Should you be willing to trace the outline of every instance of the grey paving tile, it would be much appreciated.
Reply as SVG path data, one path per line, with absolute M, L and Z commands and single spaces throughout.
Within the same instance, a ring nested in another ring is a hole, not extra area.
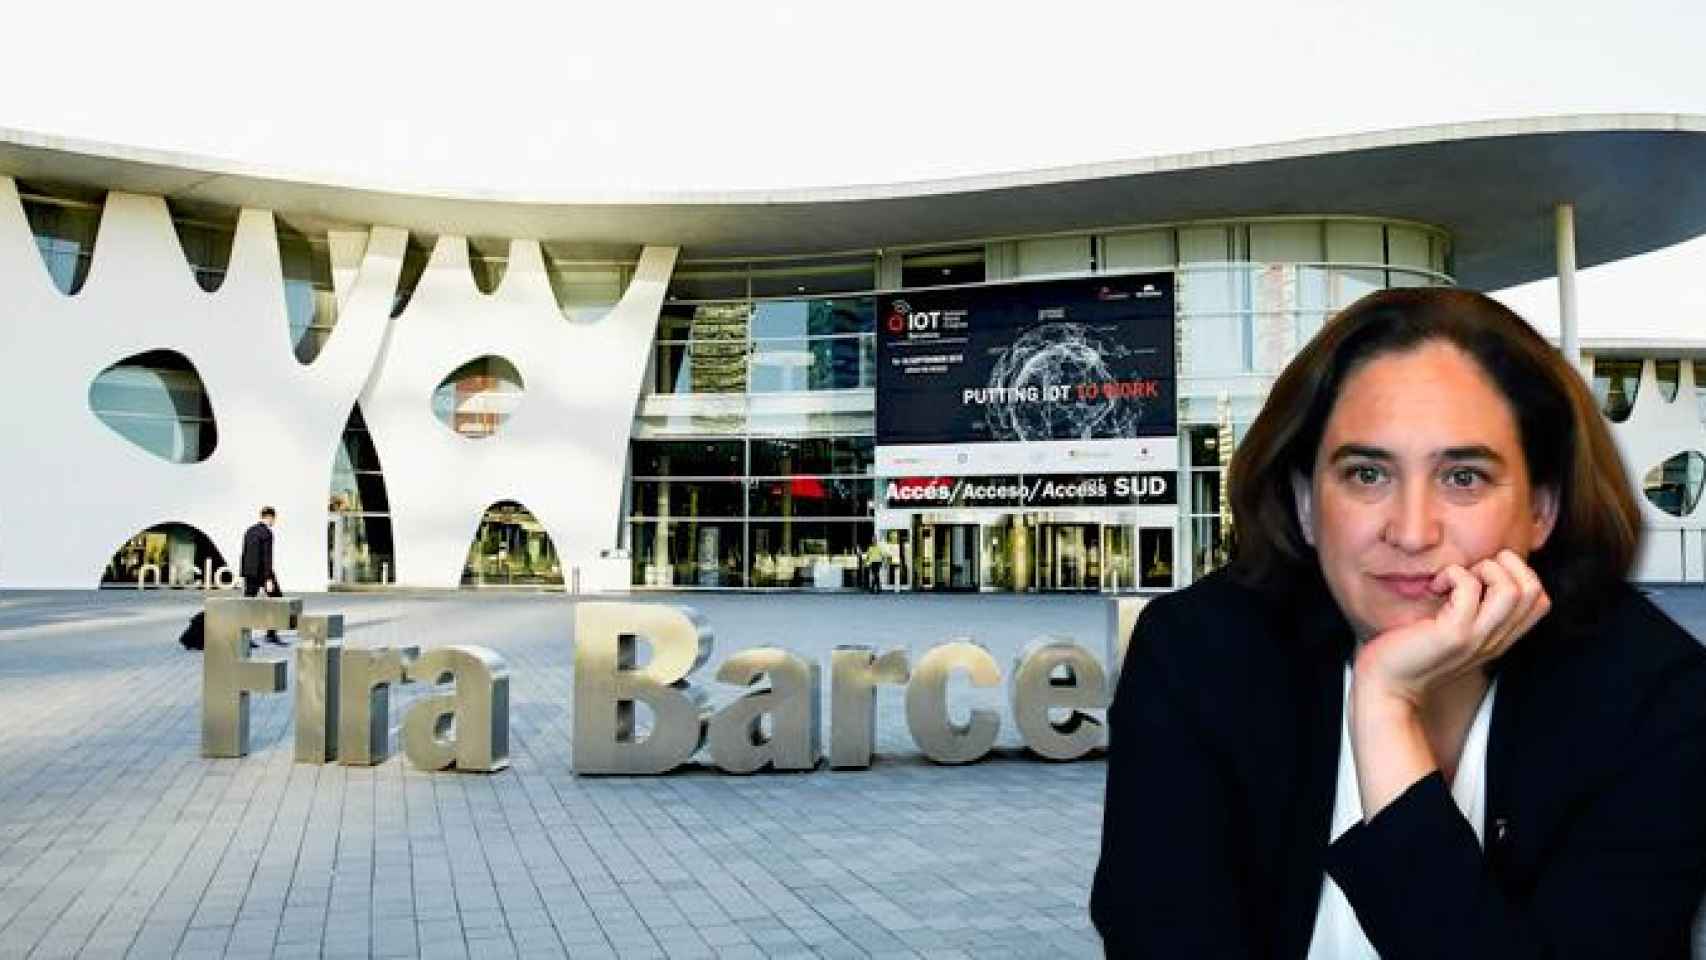
M 1021 758 L 1004 688 L 953 687 L 955 709 L 990 708 L 1003 718 L 996 756 L 954 769 L 922 762 L 906 728 L 902 689 L 878 689 L 875 764 L 870 770 L 728 777 L 699 768 L 660 778 L 580 778 L 571 772 L 572 598 L 528 595 L 342 595 L 306 597 L 308 611 L 343 612 L 350 646 L 477 640 L 498 650 L 511 667 L 511 769 L 493 776 L 420 772 L 395 755 L 370 769 L 293 763 L 291 698 L 259 694 L 251 699 L 252 754 L 240 761 L 199 758 L 199 660 L 171 642 L 199 598 L 189 594 L 7 594 L 0 596 L 0 698 L 9 724 L 0 739 L 0 955 L 173 956 L 653 956 L 1097 956 L 1100 947 L 1084 910 L 1099 843 L 1104 761 L 1051 765 Z M 735 693 L 711 679 L 730 651 L 778 643 L 826 665 L 835 644 L 874 642 L 921 652 L 955 634 L 976 637 L 1004 664 L 1037 634 L 1066 634 L 1100 653 L 1106 611 L 1096 597 L 646 596 L 643 601 L 689 602 L 711 620 L 717 649 L 694 679 L 721 705 Z M 1706 633 L 1706 594 L 1663 590 L 1658 601 L 1697 633 Z M 406 685 L 391 692 L 394 725 L 423 691 Z

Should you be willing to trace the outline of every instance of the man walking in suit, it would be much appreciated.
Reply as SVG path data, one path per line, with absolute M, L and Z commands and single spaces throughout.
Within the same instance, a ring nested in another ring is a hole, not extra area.
M 267 596 L 282 596 L 273 567 L 273 534 L 271 529 L 276 519 L 276 512 L 272 506 L 263 506 L 260 512 L 260 520 L 245 532 L 240 563 L 240 574 L 244 580 L 244 597 L 254 597 L 264 590 Z M 273 629 L 266 632 L 266 642 L 282 646 L 284 642 Z

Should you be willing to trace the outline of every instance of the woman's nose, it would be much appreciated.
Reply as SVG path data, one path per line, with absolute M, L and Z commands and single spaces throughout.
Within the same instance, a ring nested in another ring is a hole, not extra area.
M 1385 532 L 1387 542 L 1407 552 L 1420 552 L 1431 548 L 1440 542 L 1442 530 L 1434 499 L 1425 485 L 1404 485 L 1390 503 Z

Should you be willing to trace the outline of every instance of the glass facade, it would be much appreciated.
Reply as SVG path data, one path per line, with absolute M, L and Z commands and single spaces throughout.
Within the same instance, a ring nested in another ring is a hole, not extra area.
M 1692 360 L 1696 402 L 1702 423 L 1706 425 L 1706 360 Z
M 93 380 L 88 394 L 91 411 L 110 428 L 153 455 L 175 463 L 196 463 L 211 457 L 217 442 L 217 429 L 212 408 L 199 376 L 188 358 L 174 351 L 156 350 L 134 356 L 108 367 Z
M 230 208 L 168 200 L 167 205 L 190 271 L 198 285 L 206 292 L 215 292 L 222 286 L 233 248 L 238 211 Z
M 562 586 L 564 582 L 562 567 L 549 535 L 533 515 L 522 505 L 513 501 L 500 501 L 486 511 L 470 546 L 461 580 L 462 586 Z
M 627 533 L 635 585 L 672 587 L 756 587 L 852 584 L 857 579 L 858 555 L 872 538 L 874 345 L 877 256 L 866 254 L 790 260 L 684 263 L 676 269 L 660 319 L 652 368 L 633 443 Z
M 411 233 L 407 240 L 390 317 L 395 318 L 403 313 L 411 299 L 428 263 L 437 238 Z
M 1261 220 L 1194 223 L 806 261 L 684 262 L 677 267 L 660 321 L 652 367 L 636 424 L 628 512 L 634 583 L 640 586 L 800 586 L 818 584 L 817 569 L 843 568 L 842 584 L 855 582 L 858 554 L 871 535 L 875 300 L 867 290 L 906 288 L 1171 269 L 1178 279 L 1179 395 L 1183 453 L 1179 526 L 1171 531 L 1106 522 L 1042 525 L 970 524 L 962 537 L 938 523 L 926 550 L 924 528 L 885 535 L 911 553 L 896 562 L 950 588 L 1055 584 L 1057 589 L 1123 589 L 1181 584 L 1225 562 L 1232 523 L 1223 491 L 1232 448 L 1256 414 L 1274 377 L 1332 313 L 1375 289 L 1448 283 L 1451 250 L 1445 233 L 1423 225 L 1355 218 L 1277 218 Z M 1019 570 L 1008 555 L 1028 558 Z
M 328 510 L 328 573 L 332 584 L 372 584 L 392 582 L 394 567 L 393 539 L 382 466 L 358 404 L 352 408 L 333 467 Z
M 582 250 L 545 245 L 543 249 L 549 281 L 560 311 L 571 322 L 594 322 L 609 313 L 625 292 L 635 270 L 637 251 Z
M 831 567 L 838 582 L 851 585 L 858 567 L 858 554 L 872 539 L 872 436 L 860 436 L 637 441 L 633 443 L 629 512 L 630 547 L 635 585 L 684 587 L 811 586 L 818 581 L 820 567 Z
M 103 192 L 41 184 L 18 182 L 17 187 L 24 212 L 44 264 L 55 286 L 67 296 L 79 293 L 87 276 L 101 219 L 105 197 Z
M 651 381 L 653 394 L 730 394 L 803 392 L 873 388 L 875 380 L 874 297 L 847 297 L 687 304 L 671 303 L 663 307 Z
M 980 247 L 912 253 L 904 255 L 901 264 L 901 287 L 905 289 L 924 287 L 984 282 L 987 276 L 985 248 Z
M 449 428 L 461 436 L 477 439 L 493 435 L 524 400 L 524 385 L 520 374 L 510 362 L 500 357 L 487 355 L 468 362 L 451 373 L 439 384 L 432 397 L 433 414 Z
M 1649 501 L 1660 510 L 1672 516 L 1683 517 L 1693 512 L 1701 499 L 1702 489 L 1706 484 L 1706 458 L 1696 451 L 1688 451 L 1671 457 L 1649 471 L 1644 479 L 1643 490 Z
M 1629 417 L 1638 393 L 1643 361 L 1638 358 L 1608 357 L 1595 357 L 1593 363 L 1593 390 L 1602 412 L 1612 422 L 1623 422 Z
M 1299 218 L 1222 224 L 1196 224 L 1104 237 L 1105 270 L 1155 268 L 1172 250 L 1178 286 L 1178 380 L 1182 484 L 1188 496 L 1188 521 L 1182 525 L 1184 563 L 1194 579 L 1221 565 L 1228 559 L 1232 526 L 1230 506 L 1223 494 L 1232 452 L 1261 407 L 1273 379 L 1334 313 L 1376 289 L 1405 286 L 1449 285 L 1450 245 L 1444 233 L 1422 226 L 1346 218 Z
M 509 241 L 494 239 L 469 238 L 467 242 L 469 266 L 476 287 L 481 293 L 489 295 L 497 291 L 507 272 L 509 252 Z
M 102 572 L 102 588 L 137 587 L 141 584 L 191 587 L 200 585 L 227 564 L 210 539 L 194 527 L 179 523 L 168 523 L 150 527 L 121 544 Z
M 275 226 L 283 275 L 284 291 L 291 341 L 298 361 L 304 364 L 312 363 L 330 337 L 338 319 L 338 305 L 333 283 L 329 243 L 325 233 L 306 234 L 275 218 Z

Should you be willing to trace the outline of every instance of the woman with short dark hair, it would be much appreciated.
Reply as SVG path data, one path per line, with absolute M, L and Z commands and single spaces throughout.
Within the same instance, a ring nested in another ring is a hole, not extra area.
M 1113 708 L 1103 846 L 1090 907 L 1110 955 L 1173 957 L 1688 957 L 1690 921 L 1706 887 L 1706 650 L 1624 581 L 1638 546 L 1640 517 L 1614 445 L 1579 374 L 1516 314 L 1479 293 L 1437 288 L 1382 291 L 1336 315 L 1282 373 L 1229 467 L 1235 545 L 1230 567 L 1147 606 L 1131 639 Z

